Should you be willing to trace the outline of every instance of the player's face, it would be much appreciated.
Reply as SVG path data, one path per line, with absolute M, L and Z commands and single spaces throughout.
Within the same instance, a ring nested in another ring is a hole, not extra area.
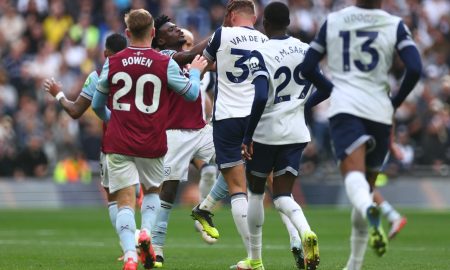
M 183 33 L 180 28 L 171 22 L 168 22 L 161 26 L 160 30 L 159 30 L 161 34 L 160 38 L 165 40 L 166 45 L 167 47 L 185 44 L 186 40 Z

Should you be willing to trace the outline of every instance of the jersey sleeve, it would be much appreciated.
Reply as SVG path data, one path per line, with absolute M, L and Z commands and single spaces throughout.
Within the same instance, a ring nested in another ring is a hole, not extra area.
M 195 100 L 198 96 L 200 85 L 200 71 L 195 69 L 191 69 L 189 79 L 185 76 L 176 62 L 172 59 L 170 59 L 167 71 L 168 85 L 170 89 L 171 89 L 180 95 L 185 96 L 186 99 L 191 100 Z
M 248 62 L 249 69 L 251 72 L 254 78 L 255 78 L 261 75 L 269 78 L 269 74 L 263 57 L 261 53 L 255 50 L 251 52 Z
M 81 92 L 80 95 L 87 99 L 92 101 L 92 99 L 94 95 L 98 81 L 99 78 L 96 71 L 94 71 L 90 73 L 86 79 Z
M 208 60 L 212 62 L 216 61 L 216 55 L 221 43 L 222 29 L 222 27 L 219 27 L 211 37 L 206 48 L 205 48 L 203 52 L 203 56 L 207 58 Z
M 110 90 L 109 89 L 109 83 L 108 79 L 109 69 L 109 58 L 107 58 L 103 66 L 102 71 L 98 80 L 96 89 L 104 94 L 108 94 Z
M 165 49 L 167 50 L 161 50 L 160 53 L 164 55 L 166 55 L 172 58 L 173 56 L 174 55 L 178 52 L 175 50 Z
M 400 51 L 406 47 L 411 46 L 416 46 L 411 36 L 411 33 L 408 28 L 403 22 L 404 21 L 400 21 L 397 28 L 397 37 L 396 48 L 399 52 Z
M 326 39 L 327 25 L 327 21 L 325 21 L 321 27 L 315 39 L 311 42 L 310 47 L 311 45 L 311 49 L 313 49 L 322 55 L 326 53 L 326 46 L 327 48 Z

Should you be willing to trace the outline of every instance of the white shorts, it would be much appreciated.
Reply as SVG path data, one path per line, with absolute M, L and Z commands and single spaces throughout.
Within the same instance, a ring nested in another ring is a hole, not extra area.
M 109 188 L 109 181 L 106 162 L 106 154 L 102 152 L 100 152 L 100 159 L 99 163 L 100 165 L 100 169 L 101 185 L 105 188 Z
M 194 157 L 208 163 L 209 163 L 215 153 L 215 152 L 212 134 L 212 128 L 210 125 L 206 125 L 205 127 L 199 130 L 167 130 L 166 133 L 167 134 L 168 150 L 164 160 L 164 180 L 174 180 L 187 181 L 188 177 L 188 171 L 190 162 Z
M 115 154 L 106 154 L 106 164 L 109 181 L 109 192 L 113 193 L 118 190 L 140 183 L 147 189 L 154 187 L 159 187 L 163 180 L 164 170 L 163 161 L 164 157 L 156 158 L 144 158 Z

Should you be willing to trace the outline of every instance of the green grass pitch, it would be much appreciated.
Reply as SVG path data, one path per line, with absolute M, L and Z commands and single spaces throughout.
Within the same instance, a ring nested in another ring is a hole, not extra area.
M 122 263 L 115 260 L 120 254 L 118 240 L 109 221 L 107 209 L 88 209 L 36 210 L 0 210 L 0 270 L 57 269 L 77 270 L 92 269 L 122 269 Z M 363 269 L 391 269 L 395 270 L 434 269 L 450 269 L 450 214 L 446 212 L 433 212 L 421 210 L 403 210 L 409 222 L 403 231 L 390 243 L 388 253 L 382 258 L 377 258 L 372 251 L 368 248 Z M 193 222 L 189 215 L 191 210 L 187 208 L 177 208 L 172 212 L 169 227 L 169 232 L 166 243 L 164 269 L 227 269 L 246 255 L 233 223 L 230 210 L 226 207 L 217 211 L 214 219 L 221 234 L 219 242 L 211 246 L 204 243 L 198 233 L 194 231 Z M 311 226 L 318 235 L 321 259 L 319 269 L 343 269 L 349 253 L 350 211 L 346 209 L 309 207 L 304 209 Z M 295 269 L 293 259 L 289 249 L 288 236 L 277 212 L 269 208 L 266 212 L 263 241 L 263 259 L 267 270 Z

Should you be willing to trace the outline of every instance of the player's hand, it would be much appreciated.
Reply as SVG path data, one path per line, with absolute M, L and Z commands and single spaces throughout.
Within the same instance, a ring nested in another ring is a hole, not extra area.
M 208 61 L 202 56 L 198 55 L 197 54 L 191 64 L 190 68 L 193 69 L 197 69 L 202 73 L 208 64 Z
M 250 142 L 248 146 L 246 144 L 242 144 L 241 147 L 241 152 L 244 159 L 248 160 L 252 160 L 253 150 L 253 142 Z
M 392 124 L 390 137 L 389 148 L 391 153 L 394 157 L 396 159 L 400 161 L 403 160 L 404 156 L 399 146 L 395 141 L 395 119 L 393 116 L 393 124 Z
M 49 93 L 54 97 L 60 92 L 62 87 L 61 83 L 55 81 L 53 77 L 52 79 L 46 79 L 44 83 L 44 90 Z
M 400 161 L 404 159 L 404 155 L 399 146 L 397 143 L 391 141 L 390 146 L 390 151 L 395 158 L 396 159 Z

